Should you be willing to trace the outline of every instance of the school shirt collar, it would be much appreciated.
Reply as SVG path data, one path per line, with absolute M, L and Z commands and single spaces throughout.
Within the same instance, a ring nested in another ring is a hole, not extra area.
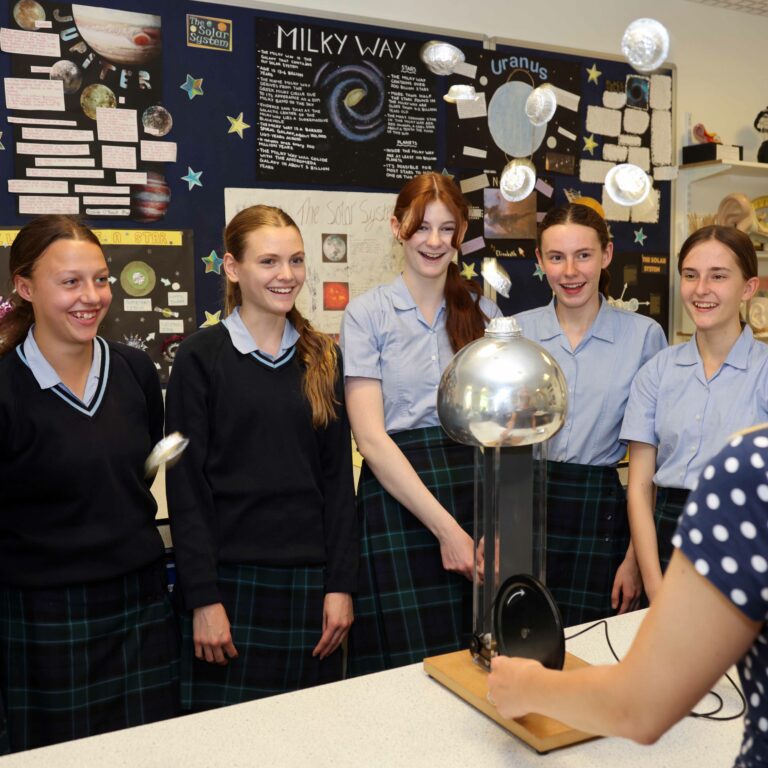
M 250 354 L 257 352 L 262 356 L 275 361 L 280 358 L 298 342 L 300 335 L 290 321 L 286 319 L 285 325 L 279 351 L 275 356 L 260 350 L 244 323 L 240 315 L 238 306 L 221 322 L 229 333 L 232 343 L 236 350 L 243 354 Z
M 23 344 L 23 352 L 27 363 L 34 377 L 41 389 L 50 389 L 60 384 L 66 388 L 59 376 L 43 355 L 34 337 L 34 323 L 30 328 Z M 86 390 L 89 391 L 93 389 L 95 384 L 98 384 L 102 357 L 101 346 L 94 341 L 92 343 L 93 347 L 92 364 L 88 374 Z M 85 402 L 89 401 L 86 394 Z
M 610 343 L 615 342 L 615 330 L 611 316 L 611 307 L 602 295 L 598 296 L 600 306 L 596 317 L 580 344 L 592 336 Z M 564 334 L 556 314 L 556 301 L 554 297 L 546 307 L 539 328 L 538 338 L 542 341 L 553 339 Z
M 417 304 L 410 293 L 404 280 L 402 274 L 396 277 L 391 286 L 391 293 L 393 306 L 399 310 L 407 310 L 417 308 Z M 441 311 L 445 306 L 445 298 L 443 298 L 440 305 Z
M 750 352 L 755 341 L 750 327 L 746 325 L 729 352 L 723 364 L 733 368 L 745 370 L 748 368 Z M 696 333 L 682 348 L 676 360 L 676 364 L 682 366 L 692 366 L 701 362 L 701 358 L 696 341 Z

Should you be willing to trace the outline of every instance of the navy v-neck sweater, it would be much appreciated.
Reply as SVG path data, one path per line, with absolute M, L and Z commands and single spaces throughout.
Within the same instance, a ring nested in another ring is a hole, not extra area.
M 176 466 L 167 471 L 167 493 L 179 582 L 186 607 L 193 608 L 221 601 L 216 583 L 218 563 L 281 566 L 326 565 L 326 592 L 354 592 L 357 584 L 359 544 L 352 475 L 350 430 L 345 410 L 340 352 L 335 396 L 342 403 L 340 417 L 323 430 L 312 427 L 310 406 L 302 391 L 303 365 L 293 353 L 276 367 L 257 355 L 237 352 L 223 324 L 196 332 L 182 343 L 174 360 L 166 401 L 166 432 L 178 430 L 190 437 L 189 446 Z
M 163 411 L 162 394 L 154 365 L 145 353 L 119 343 L 97 339 L 102 346 L 102 373 L 96 395 L 86 407 L 62 388 L 41 390 L 18 347 L 0 359 L 0 583 L 25 587 L 50 587 L 93 582 L 126 574 L 154 562 L 163 555 L 163 545 L 154 523 L 157 508 L 142 467 L 154 443 L 162 437 Z

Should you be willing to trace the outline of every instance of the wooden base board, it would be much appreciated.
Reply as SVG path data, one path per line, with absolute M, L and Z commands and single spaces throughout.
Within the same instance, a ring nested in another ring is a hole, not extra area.
M 473 661 L 471 652 L 464 650 L 424 659 L 424 668 L 427 674 L 486 715 L 541 754 L 555 749 L 586 741 L 597 737 L 569 727 L 553 719 L 536 714 L 532 714 L 516 720 L 507 720 L 501 717 L 496 708 L 487 700 L 487 671 Z M 564 669 L 575 669 L 588 666 L 588 663 L 566 652 Z

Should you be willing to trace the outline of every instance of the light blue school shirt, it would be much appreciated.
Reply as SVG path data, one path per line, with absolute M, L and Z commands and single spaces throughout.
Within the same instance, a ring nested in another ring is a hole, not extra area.
M 27 363 L 33 375 L 41 389 L 50 389 L 59 385 L 63 387 L 75 397 L 77 397 L 61 380 L 57 373 L 43 355 L 34 337 L 34 323 L 29 330 L 23 344 L 23 352 Z M 87 378 L 83 399 L 79 401 L 86 405 L 90 403 L 97 391 L 99 385 L 102 353 L 100 345 L 93 341 L 92 363 Z
M 555 359 L 563 371 L 568 388 L 568 411 L 566 421 L 561 429 L 547 444 L 548 459 L 552 461 L 614 467 L 626 452 L 626 447 L 620 440 L 619 434 L 633 378 L 641 367 L 667 344 L 662 327 L 650 318 L 613 307 L 600 296 L 600 308 L 593 323 L 576 348 L 572 348 L 557 318 L 554 300 L 545 306 L 515 315 L 525 337 L 543 346 Z
M 437 391 L 442 373 L 454 355 L 445 326 L 446 310 L 444 299 L 431 325 L 426 321 L 409 292 L 401 275 L 390 285 L 379 286 L 352 300 L 346 308 L 342 321 L 340 343 L 343 355 L 345 377 L 360 377 L 380 380 L 382 388 L 385 428 L 388 433 L 440 425 L 437 410 Z M 488 299 L 481 297 L 480 308 L 489 319 L 502 314 L 498 307 Z
M 641 369 L 633 384 L 621 431 L 621 439 L 646 443 L 657 447 L 656 473 L 653 479 L 657 487 L 693 489 L 700 472 L 733 432 L 768 420 L 768 346 L 754 339 L 751 329 L 747 326 L 743 330 L 720 369 L 707 381 L 695 336 L 688 342 L 668 348 L 655 357 Z
M 237 351 L 243 354 L 253 354 L 263 363 L 277 367 L 287 362 L 293 355 L 295 351 L 295 346 L 299 339 L 300 335 L 287 317 L 279 350 L 276 355 L 272 355 L 259 349 L 258 346 L 245 325 L 240 315 L 240 306 L 237 306 L 222 322 L 229 334 L 233 345 Z

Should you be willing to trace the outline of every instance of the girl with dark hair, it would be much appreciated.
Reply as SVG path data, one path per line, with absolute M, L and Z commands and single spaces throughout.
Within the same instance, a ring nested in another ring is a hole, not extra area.
M 429 172 L 408 181 L 399 194 L 391 222 L 393 234 L 403 245 L 405 260 L 402 274 L 391 284 L 375 288 L 350 302 L 344 314 L 341 338 L 345 356 L 345 384 L 350 419 L 359 450 L 365 459 L 358 488 L 358 505 L 363 526 L 361 578 L 349 648 L 349 674 L 361 674 L 417 662 L 427 656 L 468 647 L 471 630 L 471 583 L 473 564 L 473 449 L 450 441 L 439 425 L 436 396 L 441 374 L 459 348 L 482 335 L 488 319 L 501 314 L 495 305 L 481 296 L 479 285 L 463 279 L 453 259 L 467 229 L 468 205 L 450 177 Z
M 629 516 L 635 549 L 647 597 L 653 601 L 672 552 L 671 538 L 687 497 L 716 449 L 734 431 L 768 419 L 768 347 L 755 339 L 750 328 L 741 322 L 740 304 L 753 296 L 758 285 L 756 252 L 748 236 L 735 228 L 711 224 L 696 231 L 683 243 L 678 260 L 681 302 L 697 328 L 689 342 L 669 348 L 643 367 L 634 381 L 621 432 L 622 439 L 630 441 L 630 467 L 628 493 Z
M 11 247 L 12 310 L 0 320 L 0 482 L 3 496 L 0 517 L 0 693 L 5 704 L 10 750 L 16 751 L 164 719 L 178 712 L 178 637 L 166 585 L 163 543 L 153 521 L 157 509 L 143 465 L 153 446 L 163 435 L 163 402 L 155 367 L 144 352 L 96 336 L 111 301 L 108 268 L 96 235 L 69 217 L 50 215 L 33 220 L 19 232 Z
M 351 593 L 356 586 L 359 551 L 351 461 L 351 438 L 345 410 L 340 353 L 329 337 L 314 330 L 293 305 L 305 279 L 304 245 L 296 224 L 280 209 L 259 204 L 239 212 L 225 228 L 226 320 L 195 334 L 180 344 L 167 391 L 167 431 L 179 430 L 190 437 L 189 446 L 179 463 L 167 472 L 167 492 L 181 597 L 190 614 L 184 617 L 182 627 L 182 709 L 197 711 L 339 680 L 342 675 L 341 643 L 353 622 Z
M 625 494 L 616 467 L 625 452 L 619 433 L 631 384 L 639 368 L 667 344 L 661 327 L 652 319 L 612 307 L 598 288 L 611 260 L 613 248 L 605 221 L 594 209 L 577 203 L 551 209 L 539 225 L 537 258 L 554 293 L 551 304 L 516 315 L 524 335 L 543 346 L 560 364 L 568 385 L 568 416 L 562 430 L 548 442 L 547 487 L 547 585 L 558 603 L 565 625 L 573 625 L 628 610 L 640 594 L 641 584 L 629 533 Z

